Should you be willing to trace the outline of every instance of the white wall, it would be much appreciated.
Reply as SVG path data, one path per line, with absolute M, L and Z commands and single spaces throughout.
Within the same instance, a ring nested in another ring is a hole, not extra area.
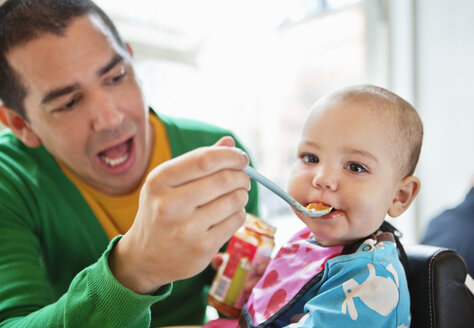
M 392 21 L 391 78 L 392 89 L 404 96 L 416 106 L 420 113 L 424 122 L 425 132 L 424 143 L 417 174 L 422 179 L 422 188 L 413 212 L 420 222 L 411 226 L 415 231 L 415 237 L 419 238 L 431 218 L 439 212 L 460 202 L 469 188 L 469 183 L 474 170 L 474 0 L 391 0 Z
M 427 219 L 442 209 L 453 205 L 462 200 L 467 190 L 471 175 L 474 171 L 474 0 L 423 0 L 418 2 L 417 11 L 418 50 L 417 59 L 417 84 L 418 106 L 425 120 L 425 142 L 420 167 L 420 174 L 425 184 L 420 204 L 420 213 L 422 220 Z

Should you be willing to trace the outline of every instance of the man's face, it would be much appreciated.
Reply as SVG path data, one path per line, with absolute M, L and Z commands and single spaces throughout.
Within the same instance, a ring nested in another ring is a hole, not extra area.
M 7 54 L 7 58 L 14 69 L 18 72 L 27 92 L 25 106 L 28 122 L 33 132 L 56 159 L 62 162 L 84 181 L 98 190 L 110 194 L 124 194 L 137 188 L 144 174 L 150 157 L 152 142 L 146 107 L 131 64 L 130 54 L 118 44 L 101 20 L 92 15 L 75 19 L 65 31 L 65 35 L 57 36 L 48 34 L 15 48 Z
M 314 234 L 316 240 L 326 245 L 336 245 L 347 244 L 371 234 L 381 225 L 392 203 L 401 179 L 394 166 L 386 134 L 388 126 L 373 112 L 356 103 L 347 101 L 329 101 L 320 105 L 320 108 L 312 113 L 306 122 L 298 149 L 297 158 L 292 169 L 289 185 L 289 193 L 298 201 L 305 206 L 310 203 L 319 202 L 332 206 L 335 210 L 320 218 L 309 218 L 298 215 Z

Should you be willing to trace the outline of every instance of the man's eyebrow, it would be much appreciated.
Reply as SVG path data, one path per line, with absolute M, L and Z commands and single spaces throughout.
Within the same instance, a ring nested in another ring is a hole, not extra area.
M 107 73 L 108 72 L 119 63 L 124 59 L 122 55 L 116 54 L 108 63 L 99 69 L 97 70 L 97 74 L 99 77 Z
M 69 86 L 64 87 L 51 90 L 42 98 L 41 103 L 43 105 L 55 99 L 79 89 L 79 85 L 80 84 L 76 83 Z M 102 67 L 97 70 L 97 75 L 100 76 L 104 75 L 124 59 L 122 55 L 116 54 L 112 58 L 109 62 Z
M 78 89 L 79 89 L 79 84 L 75 83 L 75 84 L 68 86 L 51 90 L 42 98 L 41 103 L 43 105 L 53 100 L 62 96 L 70 93 Z

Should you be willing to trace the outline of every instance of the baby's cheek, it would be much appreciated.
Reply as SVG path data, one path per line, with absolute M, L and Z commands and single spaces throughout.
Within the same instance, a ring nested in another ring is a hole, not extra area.
M 363 237 L 375 232 L 381 225 L 385 216 L 384 214 L 380 215 L 378 209 L 372 205 L 372 209 L 369 204 L 369 206 L 359 207 L 355 212 L 349 213 L 352 223 L 354 230 L 358 231 L 361 237 Z
M 311 177 L 300 170 L 297 169 L 293 169 L 290 174 L 288 182 L 288 186 L 287 190 L 289 194 L 297 200 L 300 201 L 305 198 L 305 194 L 307 196 L 311 188 L 312 188 L 311 183 Z
M 297 199 L 299 193 L 297 180 L 295 177 L 296 176 L 291 175 L 289 179 L 289 181 L 287 191 L 290 195 L 296 199 Z

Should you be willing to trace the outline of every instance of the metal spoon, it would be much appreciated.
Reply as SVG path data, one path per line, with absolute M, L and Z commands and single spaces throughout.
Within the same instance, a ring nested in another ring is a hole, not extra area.
M 251 167 L 247 166 L 243 171 L 249 175 L 249 177 L 266 187 L 280 197 L 298 212 L 308 217 L 320 217 L 328 213 L 332 210 L 332 207 L 326 210 L 321 210 L 309 209 L 303 206 L 298 202 L 291 196 L 277 185 L 259 173 Z

